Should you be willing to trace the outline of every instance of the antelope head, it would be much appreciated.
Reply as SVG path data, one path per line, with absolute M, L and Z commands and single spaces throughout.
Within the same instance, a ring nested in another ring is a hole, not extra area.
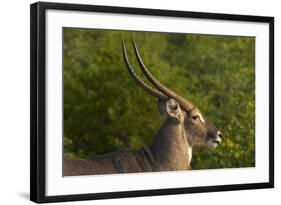
M 176 123 L 180 124 L 184 129 L 184 135 L 188 143 L 192 147 L 203 147 L 201 146 L 213 147 L 213 148 L 220 144 L 222 140 L 222 135 L 220 131 L 211 123 L 206 119 L 205 119 L 200 110 L 187 100 L 162 84 L 154 77 L 146 67 L 143 62 L 141 58 L 135 42 L 133 40 L 133 45 L 135 54 L 139 65 L 142 71 L 148 80 L 151 84 L 150 86 L 142 80 L 136 73 L 130 64 L 128 58 L 124 42 L 122 43 L 124 60 L 127 68 L 131 76 L 136 82 L 139 86 L 143 88 L 146 92 L 157 98 L 158 98 L 158 107 L 161 114 L 168 119 L 172 120 Z

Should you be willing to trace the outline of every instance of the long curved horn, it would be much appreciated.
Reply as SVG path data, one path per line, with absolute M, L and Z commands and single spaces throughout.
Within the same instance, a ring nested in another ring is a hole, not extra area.
M 133 41 L 134 50 L 137 58 L 138 63 L 141 68 L 142 71 L 147 78 L 152 84 L 154 86 L 160 91 L 167 96 L 174 99 L 175 100 L 185 109 L 188 111 L 189 110 L 194 107 L 193 106 L 193 105 L 184 98 L 178 95 L 174 92 L 165 86 L 160 83 L 150 72 L 146 67 L 142 61 L 136 45 L 134 41 L 135 40 L 131 40 Z
M 168 97 L 160 92 L 149 85 L 148 85 L 138 76 L 137 75 L 134 70 L 130 64 L 128 60 L 128 56 L 127 55 L 125 46 L 124 41 L 122 41 L 123 55 L 126 66 L 128 71 L 131 76 L 135 81 L 136 83 L 142 87 L 145 91 L 153 96 L 154 96 L 163 101 L 169 100 L 168 99 Z

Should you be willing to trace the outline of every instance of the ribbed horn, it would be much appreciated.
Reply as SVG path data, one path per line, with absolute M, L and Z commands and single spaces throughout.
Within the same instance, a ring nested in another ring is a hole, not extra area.
M 193 105 L 184 98 L 178 95 L 174 92 L 165 86 L 160 83 L 150 72 L 146 67 L 142 61 L 136 45 L 134 41 L 135 40 L 132 40 L 134 48 L 135 53 L 137 58 L 138 63 L 141 68 L 142 71 L 147 78 L 152 84 L 154 86 L 160 91 L 164 94 L 170 98 L 172 98 L 178 102 L 184 109 L 188 111 L 189 110 L 194 107 L 193 106 Z
M 136 73 L 130 64 L 128 58 L 126 50 L 124 41 L 122 41 L 123 55 L 126 66 L 128 71 L 131 76 L 139 86 L 148 93 L 154 96 L 163 101 L 169 100 L 168 99 L 168 97 L 160 92 L 149 85 L 146 84 Z

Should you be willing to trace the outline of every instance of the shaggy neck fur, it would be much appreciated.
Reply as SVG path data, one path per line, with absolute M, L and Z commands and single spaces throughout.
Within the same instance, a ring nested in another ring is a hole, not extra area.
M 190 163 L 192 155 L 192 147 L 189 145 L 183 124 L 172 118 L 168 118 L 162 126 L 159 131 L 151 145 L 148 147 L 153 155 L 155 162 L 159 165 L 161 170 L 167 171 L 174 170 L 185 170 L 190 168 Z

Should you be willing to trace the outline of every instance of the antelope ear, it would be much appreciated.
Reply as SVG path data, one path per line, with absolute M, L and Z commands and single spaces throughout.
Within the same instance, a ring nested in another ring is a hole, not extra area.
M 166 101 L 164 101 L 158 100 L 158 109 L 162 117 L 167 118 L 168 116 L 168 114 L 166 110 Z
M 160 112 L 161 115 L 165 117 L 170 117 L 175 118 L 179 120 L 180 120 L 180 116 L 181 110 L 180 106 L 177 101 L 174 100 L 174 99 L 170 99 L 164 102 L 159 100 L 158 103 L 158 108 Z

